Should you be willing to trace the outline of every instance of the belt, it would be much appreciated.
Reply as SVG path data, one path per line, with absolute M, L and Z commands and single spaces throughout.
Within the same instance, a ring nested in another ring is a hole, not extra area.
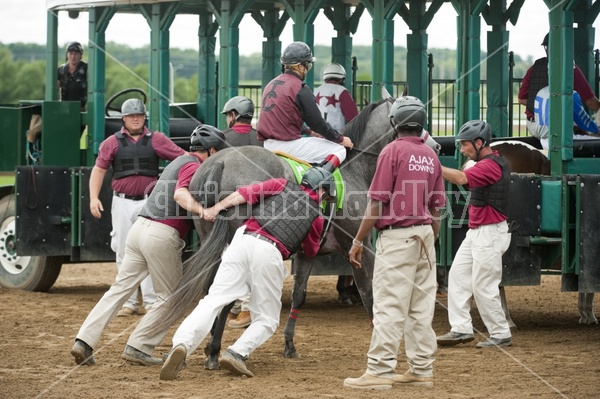
M 128 195 L 114 191 L 114 196 L 135 201 L 138 201 L 143 200 L 148 198 L 148 196 L 147 194 L 143 195 L 133 196 Z
M 258 239 L 266 242 L 275 246 L 276 246 L 276 242 L 262 235 L 258 234 L 254 232 L 244 232 L 244 234 L 252 236 L 258 238 Z
M 415 227 L 429 225 L 431 224 L 427 224 L 423 223 L 424 224 L 418 224 L 407 226 L 403 226 L 399 224 L 389 225 L 379 230 L 379 231 L 390 230 L 398 229 L 403 228 Z

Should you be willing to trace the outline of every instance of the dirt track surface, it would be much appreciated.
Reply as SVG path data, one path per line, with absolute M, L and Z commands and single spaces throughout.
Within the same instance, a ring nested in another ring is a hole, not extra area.
M 440 348 L 436 354 L 434 388 L 400 387 L 397 383 L 391 391 L 356 391 L 342 387 L 344 377 L 356 377 L 364 372 L 370 336 L 370 327 L 363 307 L 347 307 L 336 302 L 335 277 L 310 277 L 307 302 L 298 319 L 296 345 L 301 357 L 293 360 L 282 358 L 283 340 L 282 331 L 290 305 L 291 278 L 286 281 L 281 325 L 275 335 L 249 358 L 248 366 L 256 375 L 255 379 L 234 377 L 226 371 L 208 371 L 203 369 L 204 355 L 200 349 L 188 357 L 188 365 L 175 381 L 159 381 L 159 367 L 144 367 L 125 362 L 120 356 L 128 337 L 139 318 L 115 318 L 106 330 L 95 352 L 96 367 L 76 367 L 69 352 L 75 335 L 88 313 L 113 281 L 116 269 L 114 264 L 65 265 L 56 285 L 47 294 L 0 289 L 0 398 L 253 398 L 337 398 L 341 399 L 414 397 L 433 398 L 599 398 L 600 366 L 598 358 L 600 327 L 578 325 L 575 293 L 560 293 L 560 276 L 542 276 L 542 286 L 507 288 L 511 313 L 519 329 L 513 332 L 514 346 L 505 349 L 477 349 L 474 342 L 454 348 Z M 436 307 L 434 329 L 438 335 L 448 330 L 445 300 L 441 299 Z M 159 355 L 169 351 L 175 325 L 155 354 Z M 224 348 L 236 339 L 242 331 L 229 329 L 225 331 Z M 405 372 L 406 364 L 402 346 L 397 371 Z M 476 328 L 485 331 L 476 309 L 473 313 Z M 600 302 L 597 294 L 594 306 L 599 309 Z

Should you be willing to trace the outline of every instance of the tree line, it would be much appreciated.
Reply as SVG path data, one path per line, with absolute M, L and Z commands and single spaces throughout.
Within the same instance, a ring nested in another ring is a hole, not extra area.
M 40 100 L 44 98 L 45 86 L 45 46 L 31 43 L 18 43 L 4 44 L 0 43 L 0 104 L 9 104 L 24 100 Z M 126 88 L 137 87 L 146 89 L 149 75 L 149 47 L 133 48 L 125 45 L 109 42 L 106 46 L 106 98 Z M 197 70 L 198 66 L 198 52 L 194 50 L 185 50 L 174 48 L 169 51 L 174 74 L 174 102 L 193 102 L 197 100 L 198 86 Z M 433 79 L 454 79 L 456 75 L 456 51 L 449 49 L 429 49 L 434 58 Z M 257 53 L 249 56 L 240 56 L 239 76 L 241 84 L 260 84 L 262 69 L 261 55 Z M 367 81 L 371 80 L 371 46 L 353 46 L 353 54 L 357 59 L 357 80 Z M 406 80 L 406 48 L 396 46 L 394 56 L 394 80 Z M 330 46 L 316 46 L 315 83 L 320 80 L 318 74 L 331 58 Z M 529 58 L 524 60 L 515 55 L 514 77 L 522 77 L 533 60 Z M 482 63 L 481 77 L 485 80 L 485 63 Z M 64 53 L 59 52 L 59 64 L 64 62 Z M 85 48 L 83 60 L 88 60 Z M 480 58 L 484 59 L 483 52 Z

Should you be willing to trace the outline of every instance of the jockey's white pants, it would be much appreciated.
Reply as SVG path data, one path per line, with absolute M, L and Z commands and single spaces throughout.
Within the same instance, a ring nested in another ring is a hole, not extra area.
M 268 139 L 264 141 L 264 148 L 274 152 L 281 151 L 306 162 L 313 164 L 323 162 L 328 155 L 333 154 L 339 159 L 341 163 L 346 159 L 346 148 L 340 144 L 322 138 L 314 137 L 303 137 L 298 139 L 287 141 Z
M 499 223 L 484 225 L 474 229 L 469 229 L 456 254 L 449 273 L 448 290 L 448 314 L 452 332 L 473 334 L 472 319 L 470 313 L 470 298 L 474 297 L 480 315 L 489 333 L 490 337 L 502 339 L 512 337 L 501 302 L 499 291 L 499 286 L 502 276 L 502 255 L 509 247 L 511 238 L 506 221 Z
M 435 332 L 432 327 L 436 296 L 436 258 L 432 225 L 420 225 L 379 232 L 377 243 L 377 249 L 374 266 L 373 285 L 373 330 L 368 355 L 367 373 L 381 377 L 391 378 L 395 372 L 401 340 L 405 337 L 405 349 L 409 372 L 422 377 L 432 376 L 433 370 L 434 354 L 437 348 Z
M 173 347 L 182 344 L 186 348 L 188 355 L 195 350 L 209 333 L 214 321 L 224 306 L 250 293 L 248 307 L 252 322 L 241 336 L 229 349 L 243 356 L 248 356 L 274 334 L 279 324 L 283 283 L 288 274 L 279 251 L 274 245 L 249 235 L 244 235 L 245 225 L 237 230 L 231 243 L 224 252 L 222 260 L 208 293 L 179 327 L 173 337 Z
M 549 146 L 548 127 L 539 125 L 534 121 L 527 121 L 526 124 L 528 132 L 533 136 L 538 138 L 544 150 L 549 150 Z M 593 135 L 584 135 L 573 133 L 573 141 L 584 140 L 596 140 L 600 139 L 600 137 Z
M 168 326 L 161 331 L 152 331 L 160 312 L 160 308 L 178 285 L 182 275 L 182 263 L 181 256 L 185 243 L 180 237 L 177 230 L 165 224 L 139 217 L 132 227 L 128 239 L 122 266 L 109 290 L 102 297 L 89 314 L 78 332 L 77 337 L 95 349 L 104 329 L 145 277 L 152 275 L 157 294 L 157 300 L 155 304 L 141 320 L 131 335 L 127 344 L 151 356 L 155 347 L 162 341 L 168 330 Z
M 125 252 L 127 235 L 132 226 L 137 219 L 147 200 L 140 200 L 136 201 L 115 196 L 113 196 L 111 208 L 112 231 L 111 232 L 111 249 L 115 252 L 117 269 L 120 273 Z M 155 302 L 157 298 L 153 286 L 151 276 L 149 276 L 141 282 L 140 286 L 143 302 L 142 306 L 147 307 L 152 306 Z M 139 308 L 137 290 L 136 290 L 127 301 L 124 306 L 134 309 Z

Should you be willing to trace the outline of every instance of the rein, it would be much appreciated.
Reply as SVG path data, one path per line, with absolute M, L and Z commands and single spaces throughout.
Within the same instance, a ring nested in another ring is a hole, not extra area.
M 379 155 L 379 154 L 372 151 L 364 150 L 354 147 L 353 147 L 351 151 L 356 151 L 362 154 L 365 154 L 374 156 L 378 157 Z

